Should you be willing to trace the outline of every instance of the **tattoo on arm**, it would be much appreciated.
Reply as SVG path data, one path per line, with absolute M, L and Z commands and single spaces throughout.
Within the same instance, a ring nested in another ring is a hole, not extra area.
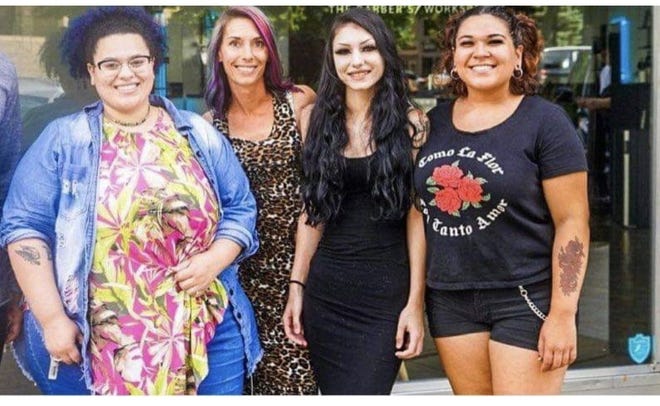
M 20 248 L 15 250 L 15 253 L 22 257 L 25 261 L 33 265 L 41 265 L 40 258 L 41 260 L 41 256 L 36 248 L 32 246 L 21 245 Z
M 411 137 L 412 145 L 413 149 L 420 149 L 426 141 L 428 135 L 430 130 L 430 123 L 428 117 L 419 109 L 414 108 L 411 110 L 415 113 L 414 119 L 408 121 L 412 124 L 412 133 Z
M 561 270 L 560 277 L 560 286 L 563 293 L 566 296 L 576 291 L 578 286 L 578 276 L 582 268 L 584 259 L 586 257 L 584 251 L 584 244 L 576 237 L 572 240 L 564 247 L 560 247 L 560 251 L 558 256 L 559 266 Z
M 47 255 L 47 260 L 52 261 L 53 259 L 52 254 L 48 246 L 46 245 L 42 245 L 42 246 L 45 251 Z

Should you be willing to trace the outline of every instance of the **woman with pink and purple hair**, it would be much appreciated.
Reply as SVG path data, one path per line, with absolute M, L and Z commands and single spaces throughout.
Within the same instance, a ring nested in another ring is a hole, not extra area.
M 241 282 L 254 307 L 264 356 L 245 391 L 254 394 L 314 394 L 318 392 L 306 349 L 295 345 L 285 337 L 280 316 L 284 311 L 289 283 L 289 275 L 293 260 L 296 225 L 300 210 L 300 175 L 299 158 L 304 132 L 299 127 L 301 111 L 315 101 L 315 93 L 307 86 L 295 85 L 284 78 L 272 28 L 262 11 L 254 7 L 228 7 L 216 23 L 209 49 L 210 72 L 205 97 L 210 110 L 205 117 L 230 140 L 235 152 L 247 173 L 259 212 L 257 224 L 261 245 L 260 251 L 250 260 L 241 264 Z

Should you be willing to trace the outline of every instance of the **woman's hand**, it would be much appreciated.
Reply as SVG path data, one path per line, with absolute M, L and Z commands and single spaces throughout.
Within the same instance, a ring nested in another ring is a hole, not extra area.
M 174 279 L 180 289 L 187 292 L 191 296 L 199 295 L 205 292 L 223 270 L 230 266 L 235 259 L 239 256 L 243 248 L 232 240 L 224 238 L 219 238 L 211 244 L 209 248 L 205 251 L 194 255 L 181 261 L 177 266 L 170 267 L 170 272 L 174 275 Z
M 205 252 L 194 255 L 182 261 L 177 265 L 169 269 L 174 274 L 174 278 L 180 289 L 187 292 L 189 295 L 194 296 L 201 294 L 207 290 L 211 284 L 218 276 L 217 264 L 209 259 Z
M 543 325 L 540 331 L 538 349 L 542 364 L 540 369 L 544 372 L 564 367 L 569 365 L 575 361 L 577 357 L 577 340 L 576 321 L 574 312 L 560 315 L 551 311 Z
M 68 364 L 72 364 L 81 362 L 81 355 L 77 344 L 82 344 L 83 338 L 82 334 L 76 323 L 64 314 L 60 316 L 50 319 L 42 325 L 44 339 L 46 349 L 54 360 Z
M 395 352 L 396 356 L 401 359 L 409 359 L 417 356 L 422 352 L 424 333 L 423 314 L 422 305 L 408 304 L 402 311 L 399 317 L 396 339 L 396 348 L 401 350 Z
M 286 336 L 293 342 L 304 347 L 308 346 L 305 339 L 302 318 L 303 287 L 297 284 L 289 284 L 289 294 L 287 304 L 283 316 L 283 323 Z

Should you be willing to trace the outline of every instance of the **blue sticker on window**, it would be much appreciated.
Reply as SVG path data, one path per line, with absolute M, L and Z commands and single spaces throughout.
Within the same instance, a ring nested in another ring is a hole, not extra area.
M 628 352 L 630 357 L 635 363 L 640 364 L 644 362 L 649 356 L 651 352 L 651 342 L 652 344 L 651 336 L 642 334 L 637 334 L 633 337 L 628 337 Z

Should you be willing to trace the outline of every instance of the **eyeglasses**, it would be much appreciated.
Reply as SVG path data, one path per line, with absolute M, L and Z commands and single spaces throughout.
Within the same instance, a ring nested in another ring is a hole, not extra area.
M 118 74 L 122 68 L 126 63 L 133 73 L 140 73 L 145 71 L 149 67 L 149 63 L 154 59 L 152 56 L 144 55 L 138 55 L 130 58 L 128 61 L 124 62 L 114 59 L 106 59 L 99 62 L 94 65 L 96 67 L 103 73 L 109 76 L 113 76 Z

